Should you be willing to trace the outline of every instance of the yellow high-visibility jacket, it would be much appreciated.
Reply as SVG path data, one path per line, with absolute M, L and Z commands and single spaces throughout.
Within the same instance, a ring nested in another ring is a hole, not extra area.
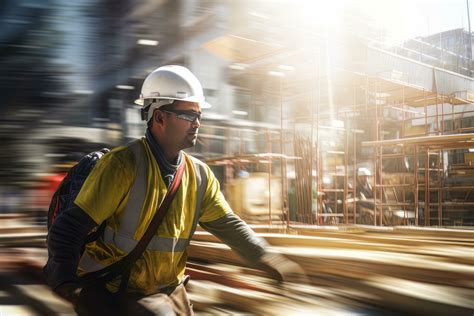
M 83 210 L 98 224 L 106 220 L 107 225 L 103 237 L 87 245 L 79 264 L 79 273 L 98 270 L 119 260 L 132 250 L 145 232 L 156 211 L 166 195 L 167 187 L 161 176 L 159 167 L 145 139 L 144 137 L 126 146 L 116 148 L 100 160 L 88 177 L 75 201 L 78 206 Z M 127 290 L 150 294 L 154 293 L 165 287 L 179 284 L 183 278 L 187 256 L 186 250 L 198 222 L 204 223 L 214 221 L 233 212 L 220 191 L 219 183 L 208 166 L 195 158 L 183 153 L 182 163 L 186 164 L 181 184 L 161 225 L 144 253 L 135 263 L 132 268 Z M 108 284 L 109 290 L 117 290 L 118 281 Z

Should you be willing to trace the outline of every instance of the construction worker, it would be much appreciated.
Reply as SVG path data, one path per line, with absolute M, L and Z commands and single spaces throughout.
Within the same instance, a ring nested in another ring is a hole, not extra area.
M 270 272 L 286 281 L 305 282 L 305 276 L 299 265 L 278 254 L 269 252 L 266 242 L 260 238 L 238 217 L 232 211 L 219 189 L 219 183 L 207 165 L 182 151 L 195 145 L 201 121 L 201 109 L 210 106 L 205 101 L 201 85 L 197 78 L 185 67 L 172 65 L 158 68 L 145 79 L 140 97 L 136 102 L 142 106 L 142 118 L 147 121 L 146 136 L 128 145 L 116 148 L 101 158 L 88 177 L 74 202 L 74 206 L 57 217 L 49 232 L 48 243 L 49 259 L 45 269 L 48 283 L 58 295 L 72 302 L 79 315 L 192 315 L 192 308 L 184 287 L 186 280 L 184 273 L 187 257 L 187 248 L 198 222 L 202 227 L 215 235 L 255 266 Z M 117 279 L 81 289 L 77 274 L 96 270 L 115 262 L 128 253 L 142 236 L 181 164 L 185 164 L 181 185 L 156 233 L 146 250 L 131 268 L 126 289 L 120 286 L 124 280 Z M 80 255 L 84 238 L 104 220 L 107 224 L 102 237 L 86 245 L 84 253 Z M 143 183 L 143 200 L 134 200 L 131 196 L 136 187 L 135 182 Z M 135 159 L 137 149 L 144 151 L 143 160 Z
M 380 224 L 379 216 L 380 208 L 380 201 L 375 198 L 372 186 L 367 179 L 371 176 L 371 171 L 367 168 L 363 167 L 358 169 L 357 174 L 356 192 L 358 200 L 357 207 L 360 218 L 361 223 L 366 224 L 374 224 L 374 206 L 376 209 L 376 221 Z M 390 208 L 389 206 L 384 205 L 382 209 L 382 223 L 385 225 L 395 224 L 396 223 Z M 383 204 L 387 202 L 385 191 L 382 191 L 382 198 Z
M 358 198 L 364 200 L 369 199 L 373 199 L 374 196 L 372 187 L 370 183 L 369 184 L 368 179 L 371 175 L 371 171 L 367 168 L 363 167 L 364 168 L 359 168 L 357 171 L 357 180 L 356 191 Z
M 371 175 L 371 171 L 367 168 L 364 167 L 357 170 L 356 188 L 357 206 L 357 211 L 359 218 L 359 223 L 364 224 L 374 224 L 374 216 L 373 212 L 374 206 L 374 196 L 372 186 L 368 181 L 368 179 Z

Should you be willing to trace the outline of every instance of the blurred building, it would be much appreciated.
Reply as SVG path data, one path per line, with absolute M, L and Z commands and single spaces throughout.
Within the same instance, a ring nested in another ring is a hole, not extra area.
M 283 219 L 293 218 L 303 222 L 322 223 L 325 216 L 331 216 L 341 223 L 356 223 L 357 218 L 350 200 L 354 193 L 355 169 L 368 166 L 374 173 L 372 179 L 376 192 L 389 191 L 392 208 L 405 214 L 405 223 L 430 225 L 437 224 L 474 223 L 468 207 L 472 196 L 464 196 L 454 188 L 446 189 L 445 183 L 456 183 L 457 187 L 472 186 L 471 179 L 452 178 L 464 171 L 470 176 L 470 138 L 458 138 L 453 149 L 432 137 L 473 133 L 472 33 L 459 29 L 410 40 L 396 47 L 385 47 L 383 35 L 372 20 L 355 5 L 339 2 L 324 7 L 310 1 L 295 6 L 291 1 L 228 1 L 82 0 L 71 3 L 63 0 L 21 1 L 2 4 L 0 44 L 2 48 L 0 87 L 2 98 L 0 134 L 6 147 L 0 158 L 0 178 L 7 183 L 27 183 L 65 155 L 64 151 L 88 151 L 118 144 L 143 135 L 145 127 L 133 102 L 140 92 L 141 84 L 146 75 L 160 65 L 173 63 L 187 66 L 201 79 L 208 101 L 215 106 L 205 112 L 198 145 L 189 152 L 209 161 L 226 191 L 243 175 L 268 175 L 267 190 L 278 189 L 277 199 L 273 193 L 267 195 L 269 217 L 275 207 Z M 448 215 L 446 200 L 455 210 Z M 332 209 L 333 215 L 322 214 L 323 209 Z M 397 140 L 397 147 L 387 142 Z
M 447 31 L 425 37 L 416 38 L 412 39 L 392 49 L 397 53 L 415 60 L 441 68 L 453 71 L 457 73 L 472 77 L 473 61 L 472 55 L 473 47 L 473 41 L 474 35 L 461 28 Z

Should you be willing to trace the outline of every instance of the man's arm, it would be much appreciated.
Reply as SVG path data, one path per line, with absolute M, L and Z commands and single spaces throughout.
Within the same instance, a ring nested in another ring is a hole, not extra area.
M 211 170 L 207 166 L 207 179 L 208 177 L 207 190 L 203 199 L 202 209 L 199 220 L 200 226 L 213 234 L 229 246 L 256 268 L 266 271 L 274 278 L 281 281 L 296 282 L 303 282 L 307 283 L 306 275 L 299 265 L 283 256 L 269 249 L 269 246 L 265 240 L 257 235 L 249 226 L 236 215 L 232 211 L 220 190 L 220 185 Z
M 79 207 L 74 206 L 59 215 L 51 227 L 48 234 L 48 250 L 49 256 L 47 265 L 44 267 L 48 285 L 60 295 L 64 297 L 61 289 L 78 287 L 77 277 L 76 272 L 81 253 L 82 246 L 86 237 L 97 225 L 92 218 L 88 215 Z
M 265 250 L 268 246 L 267 242 L 262 238 L 256 235 L 254 231 L 242 220 L 236 215 L 231 213 L 213 221 L 204 223 L 200 222 L 200 226 L 217 237 L 234 250 L 238 252 L 242 256 L 251 262 L 257 262 L 265 254 Z
M 296 282 L 301 283 L 308 283 L 307 277 L 299 265 L 283 256 L 274 252 L 268 251 L 269 246 L 267 242 L 256 234 L 246 223 L 233 213 L 230 213 L 216 220 L 204 223 L 200 222 L 201 227 L 213 234 L 238 253 L 256 268 L 266 271 L 274 278 L 280 281 Z

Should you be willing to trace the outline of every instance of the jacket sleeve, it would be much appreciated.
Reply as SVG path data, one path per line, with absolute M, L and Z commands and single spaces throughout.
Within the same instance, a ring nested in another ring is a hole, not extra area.
M 301 284 L 310 284 L 308 279 L 303 269 L 296 263 L 290 260 L 283 255 L 271 250 L 267 250 L 268 245 L 266 241 L 257 235 L 247 224 L 234 214 L 228 214 L 218 219 L 210 222 L 200 223 L 203 228 L 215 235 L 234 250 L 238 252 L 242 258 L 246 259 L 250 263 L 252 267 L 267 272 L 269 276 L 276 280 Z
M 231 212 L 216 220 L 207 222 L 200 222 L 200 226 L 217 237 L 251 263 L 253 264 L 257 264 L 261 258 L 266 252 L 267 242 L 256 234 L 247 224 L 236 215 Z
M 63 283 L 77 283 L 77 278 L 76 272 L 81 254 L 83 244 L 86 237 L 94 228 L 98 226 L 91 217 L 84 212 L 81 208 L 74 206 L 59 215 L 54 222 L 49 231 L 47 240 L 48 248 L 48 261 L 44 269 L 47 283 L 53 290 Z

